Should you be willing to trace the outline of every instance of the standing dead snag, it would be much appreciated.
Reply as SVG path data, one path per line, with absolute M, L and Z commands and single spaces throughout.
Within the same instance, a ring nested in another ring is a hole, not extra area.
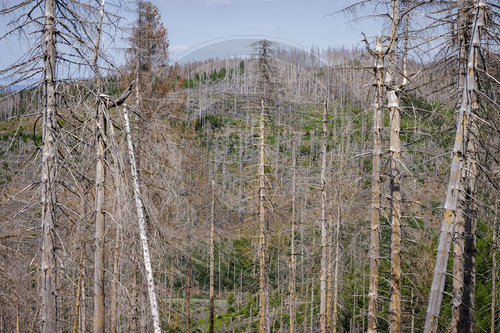
M 96 123 L 95 127 L 96 143 L 96 159 L 95 188 L 96 192 L 95 197 L 95 233 L 94 290 L 94 333 L 104 333 L 105 329 L 105 297 L 104 288 L 105 234 L 105 182 L 106 178 L 105 167 L 105 156 L 106 126 L 107 101 L 102 95 L 102 86 L 101 77 L 99 72 L 98 59 L 100 51 L 100 46 L 105 0 L 102 0 L 99 13 L 99 22 L 97 26 L 97 33 L 93 61 L 94 74 L 96 78 L 97 102 L 96 115 L 95 119 Z
M 461 314 L 463 305 L 462 300 L 464 289 L 464 259 L 465 237 L 465 216 L 463 210 L 459 210 L 456 217 L 454 226 L 453 253 L 453 284 L 452 315 L 450 327 L 450 331 L 454 333 L 461 329 Z M 465 83 L 467 63 L 467 43 L 469 42 L 467 24 L 467 9 L 466 4 L 469 0 L 461 0 L 457 2 L 458 10 L 458 21 L 457 26 L 459 49 L 459 91 L 462 90 Z M 461 190 L 459 202 L 465 203 L 464 192 Z M 465 171 L 462 171 L 462 184 L 465 179 Z
M 327 285 L 328 255 L 328 239 L 327 230 L 326 203 L 327 199 L 326 188 L 326 161 L 327 139 L 327 103 L 325 100 L 323 107 L 322 134 L 321 152 L 322 156 L 321 163 L 321 172 L 320 176 L 321 190 L 321 261 L 320 284 L 320 332 L 325 333 L 327 325 L 326 321 L 327 315 L 326 316 L 327 304 L 326 306 L 327 298 Z
M 381 164 L 380 160 L 381 154 L 381 145 L 383 89 L 383 75 L 384 55 L 382 47 L 382 41 L 380 37 L 377 40 L 376 50 L 374 54 L 376 58 L 375 70 L 376 86 L 376 96 L 374 106 L 373 129 L 373 162 L 372 173 L 372 215 L 370 239 L 370 269 L 369 292 L 368 296 L 369 300 L 368 317 L 368 332 L 373 333 L 377 331 L 377 310 L 378 288 L 378 275 L 380 252 L 380 218 L 381 196 Z
M 265 217 L 265 208 L 264 204 L 265 196 L 265 182 L 264 145 L 265 141 L 264 136 L 264 118 L 265 114 L 264 99 L 261 99 L 260 128 L 260 146 L 259 169 L 258 173 L 259 181 L 258 197 L 259 217 L 259 298 L 260 306 L 259 329 L 259 333 L 266 333 L 268 329 L 267 320 L 268 315 L 267 293 L 266 260 L 267 255 L 266 236 L 267 231 Z
M 289 333 L 295 333 L 295 297 L 296 299 L 295 292 L 296 287 L 295 282 L 296 275 L 295 244 L 295 226 L 296 204 L 295 205 L 296 197 L 296 151 L 294 145 L 293 152 L 293 165 L 292 188 L 292 209 L 291 226 L 290 249 L 290 266 L 289 289 Z
M 132 177 L 136 207 L 138 218 L 139 231 L 143 250 L 143 256 L 146 275 L 146 280 L 148 288 L 148 293 L 150 304 L 150 309 L 153 320 L 154 333 L 160 333 L 161 331 L 159 312 L 156 296 L 153 274 L 149 250 L 148 240 L 146 230 L 146 223 L 144 213 L 144 208 L 140 189 L 136 162 L 133 144 L 131 134 L 127 106 L 124 104 L 123 112 L 128 150 L 130 161 L 130 165 Z
M 497 260 L 496 256 L 497 248 L 497 226 L 498 218 L 497 214 L 498 210 L 498 204 L 499 203 L 495 202 L 495 208 L 493 226 L 493 232 L 492 241 L 493 245 L 492 250 L 492 275 L 491 279 L 492 285 L 492 289 L 491 312 L 491 319 L 490 333 L 495 333 L 495 326 L 496 320 L 495 316 L 496 308 L 496 292 L 497 270 Z
M 105 231 L 105 215 L 104 211 L 105 195 L 105 143 L 104 139 L 106 126 L 105 121 L 104 112 L 107 112 L 105 104 L 100 97 L 97 111 L 96 127 L 97 147 L 96 173 L 95 218 L 95 245 L 94 278 L 94 333 L 104 333 L 105 327 L 104 288 L 104 253 Z
M 479 55 L 479 49 L 481 45 L 481 28 L 484 24 L 485 16 L 485 0 L 478 0 L 476 8 L 475 17 L 471 35 L 472 39 L 468 55 L 466 81 L 463 90 L 461 103 L 458 113 L 454 146 L 450 170 L 450 175 L 444 208 L 444 212 L 437 254 L 429 300 L 425 325 L 424 332 L 429 333 L 437 332 L 438 328 L 438 322 L 443 292 L 445 283 L 446 271 L 453 229 L 457 212 L 458 206 L 461 178 L 463 170 L 464 158 L 468 153 L 465 149 L 468 140 L 474 140 L 474 137 L 469 138 L 468 134 L 472 105 L 475 98 L 477 86 L 476 75 L 476 66 Z
M 390 214 L 392 228 L 391 237 L 391 256 L 390 275 L 391 287 L 389 311 L 390 323 L 389 330 L 393 333 L 399 333 L 401 330 L 401 259 L 400 255 L 401 249 L 401 184 L 400 165 L 401 143 L 400 137 L 401 123 L 399 88 L 396 84 L 395 79 L 397 62 L 398 40 L 398 31 L 400 20 L 400 0 L 392 0 L 392 8 L 390 38 L 390 45 L 388 51 L 388 62 L 386 78 L 387 94 L 388 103 L 390 114 L 390 166 L 391 216 Z
M 259 263 L 259 300 L 260 304 L 259 333 L 265 333 L 270 332 L 269 305 L 269 288 L 267 267 L 268 257 L 268 251 L 267 236 L 268 228 L 265 215 L 266 186 L 265 163 L 265 138 L 264 134 L 265 122 L 266 108 L 270 107 L 274 101 L 276 92 L 275 88 L 276 82 L 273 81 L 276 72 L 275 61 L 273 57 L 274 51 L 272 42 L 265 40 L 254 43 L 257 55 L 258 87 L 258 92 L 260 95 L 260 116 L 259 125 L 260 129 L 259 150 L 259 156 L 258 179 L 259 183 L 258 192 L 259 237 L 259 247 L 258 251 Z
M 56 29 L 55 0 L 46 0 L 45 5 L 44 44 L 44 86 L 46 97 L 43 112 L 43 132 L 41 192 L 42 198 L 42 210 L 41 227 L 42 231 L 41 266 L 41 333 L 51 333 L 57 331 L 56 291 L 56 271 L 55 236 L 56 214 L 55 210 L 56 200 L 56 166 L 57 144 L 56 131 L 57 127 L 56 110 Z
M 209 312 L 210 310 L 209 319 L 209 332 L 212 333 L 214 332 L 214 237 L 215 201 L 215 182 L 216 181 L 212 180 L 212 189 L 211 212 L 211 216 L 210 239 L 210 275 L 209 298 Z

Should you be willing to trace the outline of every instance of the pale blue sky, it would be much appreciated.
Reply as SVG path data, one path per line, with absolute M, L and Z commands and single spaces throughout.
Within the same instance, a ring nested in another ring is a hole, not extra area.
M 365 32 L 368 36 L 374 36 L 380 33 L 381 26 L 374 20 L 353 21 L 353 17 L 342 14 L 329 15 L 355 2 L 350 0 L 189 0 L 151 0 L 161 11 L 163 21 L 169 32 L 171 59 L 175 61 L 194 48 L 223 40 L 243 38 L 259 38 L 263 36 L 285 41 L 294 46 L 310 47 L 315 46 L 320 48 L 345 46 L 346 47 L 361 46 L 361 32 Z M 5 68 L 29 48 L 30 42 L 17 35 L 12 38 L 0 41 L 0 68 Z M 108 49 L 110 54 L 115 54 L 118 64 L 122 58 L 122 49 L 126 47 L 126 38 L 117 38 L 114 44 L 104 43 L 103 47 Z M 123 26 L 130 26 L 135 18 L 133 10 L 135 6 L 133 0 L 125 0 L 120 13 L 128 18 L 122 21 Z M 360 16 L 370 15 L 374 12 L 369 6 L 356 13 Z M 9 17 L 0 17 L 0 28 L 6 31 Z M 16 0 L 3 0 L 3 5 L 16 3 Z M 379 12 L 386 9 L 378 7 Z M 108 5 L 107 10 L 114 10 Z
M 346 7 L 355 1 L 343 0 L 229 0 L 171 0 L 161 1 L 157 0 L 152 2 L 159 7 L 164 22 L 169 32 L 172 58 L 176 59 L 180 54 L 184 54 L 186 50 L 214 40 L 226 39 L 245 36 L 267 36 L 289 41 L 293 44 L 308 48 L 314 45 L 321 48 L 342 46 L 351 47 L 360 45 L 362 31 L 369 35 L 375 35 L 379 33 L 379 25 L 373 20 L 363 20 L 362 24 L 352 21 L 352 16 L 347 17 L 343 14 L 327 15 Z M 358 13 L 362 15 L 371 14 L 368 7 Z

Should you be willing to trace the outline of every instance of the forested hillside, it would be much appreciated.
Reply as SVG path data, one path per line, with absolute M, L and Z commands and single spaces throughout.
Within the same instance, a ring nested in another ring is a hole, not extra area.
M 135 25 L 129 30 L 128 47 L 117 64 L 106 54 L 108 40 L 120 26 L 114 2 L 44 0 L 2 7 L 2 14 L 14 17 L 12 34 L 18 29 L 37 36 L 32 49 L 20 60 L 0 73 L 12 83 L 1 90 L 0 116 L 0 332 L 499 332 L 498 226 L 500 195 L 500 123 L 498 99 L 500 75 L 499 6 L 495 1 L 476 0 L 442 1 L 385 1 L 386 29 L 376 38 L 366 37 L 359 48 L 286 49 L 266 39 L 253 44 L 253 57 L 220 59 L 173 65 L 169 58 L 167 28 L 156 5 L 138 0 Z

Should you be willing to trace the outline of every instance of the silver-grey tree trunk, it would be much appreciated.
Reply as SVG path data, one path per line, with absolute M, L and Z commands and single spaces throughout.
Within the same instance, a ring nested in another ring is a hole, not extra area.
M 321 192 L 321 256 L 320 279 L 320 333 L 326 333 L 327 323 L 327 317 L 326 313 L 327 309 L 327 282 L 328 260 L 328 236 L 327 225 L 326 206 L 327 202 L 326 185 L 326 161 L 327 139 L 327 104 L 325 100 L 323 108 L 322 134 L 321 151 L 322 158 L 321 163 L 321 172 L 320 176 Z
M 130 161 L 130 165 L 132 176 L 132 182 L 134 190 L 134 195 L 138 219 L 139 232 L 143 251 L 143 257 L 150 304 L 150 309 L 153 320 L 153 328 L 155 333 L 161 333 L 159 310 L 157 302 L 153 274 L 149 250 L 148 239 L 146 229 L 146 223 L 144 213 L 144 208 L 139 183 L 136 160 L 134 150 L 132 139 L 130 131 L 130 126 L 127 107 L 124 105 L 123 112 L 128 150 Z
M 491 319 L 490 333 L 495 333 L 495 329 L 496 317 L 495 318 L 496 310 L 496 286 L 497 276 L 496 278 L 497 272 L 497 260 L 496 256 L 497 248 L 497 223 L 498 219 L 497 215 L 498 209 L 498 205 L 495 201 L 495 213 L 493 227 L 493 232 L 492 241 L 493 245 L 492 252 L 492 275 L 491 279 L 492 285 L 492 290 L 491 313 Z
M 259 260 L 259 298 L 260 306 L 259 329 L 259 333 L 267 333 L 269 328 L 268 325 L 268 319 L 267 288 L 266 259 L 267 255 L 266 237 L 267 229 L 265 218 L 265 208 L 264 204 L 265 196 L 265 167 L 264 147 L 265 143 L 264 132 L 264 118 L 265 114 L 264 99 L 261 99 L 260 128 L 260 158 L 258 174 L 259 180 L 258 200 L 259 212 L 259 254 L 258 252 Z
M 295 228 L 296 206 L 295 202 L 296 200 L 296 151 L 294 146 L 293 153 L 293 165 L 292 188 L 292 208 L 291 225 L 290 248 L 290 266 L 289 289 L 289 333 L 295 333 L 295 311 L 296 313 L 295 304 L 296 298 L 295 294 L 296 284 L 295 286 L 296 272 L 295 247 Z
M 401 185 L 400 164 L 401 142 L 400 138 L 401 122 L 399 88 L 396 83 L 396 78 L 398 43 L 398 31 L 400 20 L 400 0 L 392 0 L 391 28 L 390 33 L 390 46 L 388 52 L 388 62 L 386 78 L 387 94 L 388 105 L 390 112 L 390 174 L 391 206 L 391 223 L 392 227 L 391 238 L 391 256 L 390 275 L 391 287 L 389 311 L 389 319 L 390 323 L 389 330 L 392 333 L 399 333 L 401 330 L 401 259 L 400 255 L 401 249 Z
M 45 20 L 43 34 L 45 55 L 44 60 L 44 74 L 45 106 L 43 110 L 43 135 L 41 189 L 42 214 L 41 221 L 41 275 L 40 279 L 41 285 L 40 289 L 41 295 L 41 333 L 52 333 L 57 331 L 57 318 L 56 299 L 57 295 L 56 282 L 56 256 L 55 249 L 56 237 L 55 233 L 56 217 L 56 183 L 57 165 L 56 161 L 57 147 L 56 128 L 57 130 L 56 107 L 56 29 L 55 0 L 46 0 L 45 5 Z
M 210 296 L 209 303 L 209 312 L 210 310 L 209 319 L 209 332 L 212 333 L 214 332 L 214 272 L 214 240 L 215 232 L 214 228 L 215 218 L 215 182 L 216 181 L 212 180 L 212 189 L 211 212 L 211 217 L 210 240 L 210 275 L 209 298 Z
M 444 208 L 444 212 L 437 254 L 429 300 L 425 325 L 424 332 L 437 332 L 438 328 L 438 322 L 446 275 L 446 271 L 453 229 L 455 221 L 458 205 L 461 179 L 464 161 L 464 157 L 467 153 L 464 148 L 468 139 L 474 140 L 474 137 L 468 138 L 468 130 L 472 106 L 472 102 L 475 97 L 477 87 L 476 76 L 476 66 L 479 55 L 479 50 L 481 43 L 481 36 L 480 27 L 484 26 L 486 4 L 484 0 L 479 0 L 476 7 L 475 20 L 477 24 L 472 25 L 472 38 L 471 45 L 468 56 L 466 82 L 462 95 L 462 99 L 458 113 L 455 139 L 450 170 L 450 175 Z
M 105 299 L 104 287 L 105 235 L 105 181 L 106 177 L 105 170 L 105 151 L 106 119 L 105 114 L 107 111 L 106 101 L 101 97 L 102 87 L 98 64 L 98 60 L 100 49 L 101 34 L 104 11 L 105 0 L 101 1 L 99 20 L 97 30 L 96 43 L 94 51 L 93 66 L 97 86 L 96 90 L 98 95 L 96 113 L 96 127 L 95 131 L 96 137 L 96 169 L 95 188 L 96 192 L 95 199 L 95 228 L 94 279 L 94 333 L 104 333 L 105 329 Z
M 370 241 L 370 269 L 369 292 L 368 296 L 369 300 L 368 317 L 368 332 L 373 333 L 377 332 L 377 310 L 378 288 L 378 274 L 380 251 L 380 219 L 381 197 L 381 164 L 380 160 L 381 152 L 382 111 L 383 95 L 383 67 L 384 57 L 381 38 L 377 39 L 376 54 L 375 75 L 376 79 L 376 96 L 374 106 L 373 129 L 373 150 L 372 173 L 372 215 Z
M 455 220 L 454 231 L 453 275 L 452 308 L 452 317 L 449 330 L 453 333 L 457 333 L 462 331 L 461 316 L 463 304 L 462 302 L 464 287 L 464 259 L 465 237 L 465 222 L 466 218 L 463 209 L 459 209 Z M 458 31 L 459 53 L 459 91 L 463 91 L 463 87 L 465 83 L 467 64 L 467 55 L 468 31 L 467 8 L 466 4 L 469 0 L 459 0 L 457 4 L 458 8 L 458 20 L 457 27 Z M 462 188 L 458 202 L 465 203 L 465 193 Z M 466 175 L 465 167 L 462 173 L 462 183 L 464 182 Z

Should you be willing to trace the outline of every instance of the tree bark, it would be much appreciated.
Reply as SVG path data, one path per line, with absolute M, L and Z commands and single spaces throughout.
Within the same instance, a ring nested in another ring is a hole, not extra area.
M 444 287 L 452 233 L 458 206 L 458 200 L 460 187 L 460 183 L 465 155 L 464 146 L 468 139 L 468 133 L 469 121 L 473 100 L 477 89 L 476 74 L 476 65 L 479 54 L 479 49 L 481 44 L 480 27 L 484 25 L 485 9 L 485 0 L 479 0 L 475 16 L 477 23 L 473 25 L 472 37 L 472 41 L 468 56 L 466 82 L 462 96 L 462 101 L 458 113 L 456 132 L 447 193 L 444 208 L 445 209 L 442 224 L 437 254 L 428 306 L 424 332 L 437 332 L 440 309 Z
M 111 316 L 112 314 L 111 323 L 111 333 L 117 333 L 118 313 L 118 282 L 119 268 L 120 246 L 120 226 L 117 226 L 116 230 L 115 239 L 114 257 L 113 268 L 113 275 L 112 292 L 111 299 L 112 297 L 111 306 Z M 117 195 L 121 195 L 118 192 Z
M 492 290 L 491 313 L 491 320 L 490 333 L 495 333 L 495 326 L 496 300 L 496 284 L 497 276 L 496 278 L 497 270 L 497 261 L 496 257 L 497 247 L 497 223 L 498 219 L 497 215 L 498 207 L 497 203 L 495 203 L 495 212 L 493 228 L 492 244 L 493 242 L 492 251 L 492 275 L 491 279 L 492 283 Z
M 382 111 L 383 77 L 383 66 L 384 58 L 381 38 L 377 39 L 375 72 L 376 82 L 376 97 L 374 106 L 373 131 L 373 150 L 372 173 L 372 215 L 370 241 L 370 269 L 369 292 L 368 296 L 369 300 L 368 319 L 368 332 L 373 333 L 377 332 L 377 310 L 378 288 L 378 274 L 380 251 L 380 218 L 381 196 L 381 164 L 380 160 L 381 152 Z
M 326 321 L 327 317 L 326 313 L 327 309 L 327 282 L 328 260 L 328 233 L 327 228 L 326 205 L 327 198 L 326 191 L 326 161 L 327 139 L 327 104 L 325 100 L 323 108 L 322 140 L 321 147 L 322 160 L 321 161 L 321 172 L 320 176 L 321 190 L 321 261 L 320 284 L 320 333 L 326 333 L 327 324 Z
M 262 97 L 261 102 L 260 125 L 260 147 L 259 178 L 259 191 L 258 195 L 259 217 L 259 300 L 260 304 L 259 331 L 261 333 L 267 333 L 269 328 L 267 326 L 268 321 L 267 319 L 268 315 L 267 292 L 266 260 L 266 254 L 267 250 L 266 245 L 266 236 L 267 228 L 265 218 L 265 208 L 264 204 L 265 196 L 265 180 L 264 157 L 264 119 L 265 113 L 264 100 Z
M 391 30 L 390 35 L 390 46 L 388 52 L 388 63 L 386 79 L 388 105 L 390 110 L 390 161 L 391 219 L 392 230 L 391 237 L 391 263 L 390 270 L 391 288 L 389 312 L 389 319 L 390 323 L 389 330 L 392 333 L 399 333 L 401 330 L 401 260 L 400 256 L 401 248 L 401 186 L 400 163 L 401 142 L 400 139 L 401 122 L 399 88 L 396 85 L 395 79 L 397 63 L 398 41 L 398 31 L 400 19 L 400 0 L 392 0 Z
M 460 209 L 457 213 L 454 229 L 454 257 L 453 266 L 452 317 L 450 325 L 450 332 L 455 333 L 462 332 L 462 319 L 463 305 L 462 300 L 464 293 L 464 260 L 465 238 L 465 222 L 466 218 L 464 214 L 464 210 Z M 463 90 L 466 78 L 467 62 L 467 44 L 469 41 L 467 27 L 467 7 L 466 9 L 467 0 L 459 0 L 457 4 L 458 8 L 458 22 L 459 56 L 459 91 Z M 462 187 L 459 197 L 459 202 L 464 204 L 466 200 L 464 191 Z M 462 171 L 462 183 L 465 181 L 466 175 L 465 167 Z
M 41 191 L 42 200 L 41 235 L 41 303 L 41 333 L 48 333 L 57 332 L 57 316 L 56 301 L 57 297 L 56 280 L 56 267 L 55 228 L 57 220 L 55 210 L 56 200 L 56 182 L 57 164 L 56 160 L 57 150 L 57 142 L 56 133 L 57 127 L 56 110 L 57 106 L 56 97 L 56 4 L 56 0 L 46 0 L 45 5 L 45 21 L 43 30 L 44 48 L 44 75 L 45 103 L 43 111 L 43 133 Z
M 335 228 L 335 265 L 334 276 L 333 297 L 332 332 L 335 333 L 338 331 L 339 327 L 338 302 L 339 303 L 340 265 L 340 230 L 342 219 L 342 208 L 343 186 L 342 178 L 344 175 L 344 138 L 342 135 L 341 143 L 342 142 L 340 150 L 339 148 L 340 156 L 340 162 L 337 180 L 337 216 Z
M 462 310 L 463 332 L 474 333 L 475 301 L 476 267 L 476 233 L 477 227 L 475 198 L 477 170 L 477 149 L 476 144 L 479 134 L 479 130 L 475 120 L 471 118 L 471 134 L 467 146 L 468 154 L 466 155 L 465 166 L 466 175 L 463 184 L 463 188 L 465 196 L 465 202 L 461 204 L 461 209 L 462 213 L 465 217 L 464 270 L 464 274 L 463 278 L 464 284 L 463 305 Z M 473 112 L 477 110 L 477 100 L 473 98 Z
M 289 289 L 289 333 L 295 333 L 295 312 L 296 314 L 295 305 L 295 291 L 296 287 L 295 284 L 296 276 L 295 243 L 295 223 L 296 207 L 295 203 L 296 197 L 296 151 L 294 145 L 293 152 L 293 165 L 292 188 L 292 206 L 291 227 L 290 250 L 290 266 Z
M 105 114 L 107 111 L 106 100 L 101 97 L 102 87 L 101 78 L 99 73 L 98 60 L 100 49 L 101 34 L 105 0 L 102 0 L 95 47 L 94 52 L 93 67 L 96 79 L 97 89 L 96 127 L 96 143 L 97 147 L 95 189 L 96 187 L 95 202 L 95 234 L 94 281 L 94 333 L 104 333 L 105 329 L 105 304 L 104 281 L 105 241 L 105 180 L 106 176 L 105 171 L 105 153 L 106 119 Z
M 130 132 L 130 127 L 127 106 L 124 104 L 123 112 L 130 162 L 134 191 L 134 196 L 137 210 L 139 231 L 143 250 L 143 255 L 150 305 L 150 309 L 153 320 L 154 333 L 160 333 L 161 331 L 159 312 L 156 296 L 152 269 L 146 230 L 146 223 L 144 215 L 144 208 L 140 188 L 132 138 Z
M 215 211 L 214 213 L 215 207 L 215 182 L 216 181 L 212 180 L 212 189 L 211 212 L 211 218 L 210 241 L 210 284 L 209 291 L 210 295 L 209 306 L 210 311 L 209 324 L 209 332 L 212 333 L 214 332 L 214 229 Z
M 106 108 L 102 101 L 99 101 L 97 116 L 96 132 L 97 138 L 97 151 L 96 174 L 96 184 L 95 223 L 95 247 L 94 270 L 94 333 L 104 333 L 105 327 L 104 288 L 104 263 L 105 257 L 104 253 L 105 237 L 105 215 L 104 211 L 105 197 L 105 144 L 104 142 L 105 128 L 104 112 L 106 112 Z
M 83 241 L 81 242 L 82 246 L 80 257 L 79 274 L 77 284 L 76 298 L 75 311 L 75 316 L 73 322 L 73 328 L 72 332 L 77 333 L 78 328 L 80 311 L 80 307 L 82 299 L 82 287 L 84 275 L 84 269 L 83 264 L 84 260 L 85 244 Z M 84 298 L 83 301 L 85 301 Z
M 117 201 L 117 221 L 123 221 L 123 212 L 122 208 L 124 204 L 122 197 L 125 193 L 125 186 L 122 177 L 124 166 L 123 161 L 119 153 L 113 125 L 109 116 L 109 111 L 106 114 L 106 123 L 108 124 L 109 138 L 109 150 L 110 150 L 113 162 L 112 166 L 112 171 L 115 193 Z M 118 222 L 116 226 L 113 269 L 112 293 L 111 296 L 111 332 L 116 333 L 118 329 L 117 327 L 118 319 L 118 282 L 119 270 L 120 248 L 120 237 L 122 225 L 121 226 Z M 106 102 L 108 108 L 113 105 L 116 105 L 116 102 L 112 103 Z
M 186 333 L 190 333 L 190 306 L 191 284 L 190 280 L 191 276 L 191 232 L 192 228 L 191 217 L 191 210 L 188 202 L 187 212 L 188 211 L 187 215 L 188 233 L 187 237 L 188 243 L 187 253 L 186 272 L 186 278 L 185 301 L 185 327 Z
M 339 292 L 339 280 L 340 282 L 339 275 L 340 271 L 339 267 L 340 267 L 339 263 L 340 257 L 340 243 L 339 245 L 340 237 L 340 229 L 342 214 L 340 199 L 340 195 L 337 210 L 336 232 L 335 235 L 336 242 L 335 249 L 335 266 L 334 275 L 333 298 L 333 308 L 332 321 L 333 319 L 332 328 L 332 332 L 335 333 L 337 332 L 339 324 L 338 318 L 339 318 L 338 314 Z

